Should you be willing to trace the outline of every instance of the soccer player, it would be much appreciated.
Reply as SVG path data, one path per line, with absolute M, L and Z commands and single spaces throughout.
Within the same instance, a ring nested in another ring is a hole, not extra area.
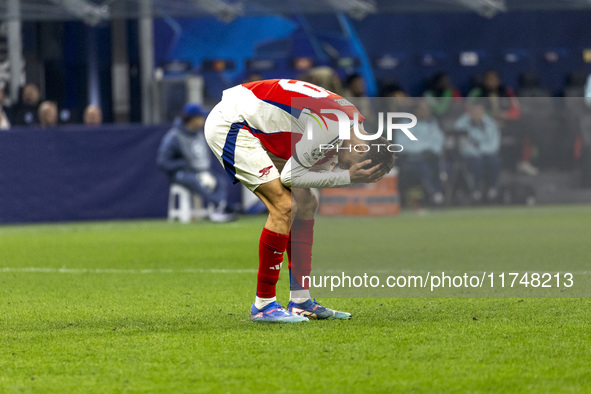
M 277 79 L 250 82 L 225 90 L 221 102 L 216 105 L 206 120 L 205 129 L 206 140 L 234 183 L 241 182 L 258 196 L 270 211 L 260 238 L 256 298 L 251 308 L 251 320 L 257 322 L 301 322 L 310 319 L 349 319 L 351 314 L 325 308 L 310 297 L 308 285 L 302 278 L 310 275 L 312 251 L 314 218 L 319 201 L 309 188 L 344 187 L 352 184 L 376 182 L 389 172 L 394 163 L 394 155 L 385 148 L 388 140 L 362 141 L 353 130 L 356 125 L 361 135 L 363 117 L 352 104 L 345 99 L 316 85 L 297 80 Z M 289 261 L 291 298 L 286 311 L 276 300 L 276 285 L 286 249 Z M 343 117 L 346 122 L 345 128 L 351 136 L 346 139 L 339 139 Z M 372 148 L 355 149 L 358 143 Z

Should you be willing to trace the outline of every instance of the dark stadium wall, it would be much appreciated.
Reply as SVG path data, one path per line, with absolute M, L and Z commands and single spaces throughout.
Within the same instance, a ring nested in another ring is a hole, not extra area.
M 168 183 L 165 175 L 156 168 L 155 161 L 156 150 L 166 129 L 162 126 L 156 127 L 130 126 L 89 127 L 77 126 L 65 126 L 55 129 L 20 128 L 0 133 L 0 186 L 0 223 L 14 223 L 145 218 L 166 216 L 168 192 Z
M 99 103 L 103 110 L 103 120 L 109 123 L 112 119 L 111 82 L 111 37 L 109 24 L 103 24 L 93 27 L 87 25 L 81 22 L 24 22 L 23 27 L 23 51 L 26 63 L 26 74 L 27 82 L 36 84 L 41 88 L 43 99 L 56 101 L 60 110 L 69 110 L 70 118 L 61 118 L 61 123 L 73 124 L 81 122 L 84 109 L 89 103 L 89 73 L 91 69 L 89 62 L 94 51 L 96 55 L 96 77 L 98 82 L 95 97 L 101 98 Z
M 104 122 L 112 122 L 111 61 L 111 39 L 110 28 L 108 24 L 92 27 L 80 22 L 65 22 L 66 38 L 63 42 L 65 58 L 65 68 L 63 69 L 66 89 L 65 101 L 63 106 L 72 110 L 77 121 L 81 123 L 83 110 L 89 103 L 89 73 L 91 69 L 88 62 L 92 59 L 92 52 L 96 52 L 96 70 L 98 81 L 98 93 L 100 97 L 100 105 L 103 111 Z M 54 86 L 56 90 L 64 87 Z
M 156 166 L 156 151 L 168 126 L 110 125 L 92 127 L 69 125 L 52 129 L 18 128 L 0 132 L 0 224 L 13 223 L 151 218 L 164 218 L 167 214 L 169 184 L 167 177 Z M 241 201 L 241 189 L 238 184 L 230 188 L 229 206 L 238 207 Z M 216 176 L 227 177 L 225 170 L 211 154 L 212 171 Z

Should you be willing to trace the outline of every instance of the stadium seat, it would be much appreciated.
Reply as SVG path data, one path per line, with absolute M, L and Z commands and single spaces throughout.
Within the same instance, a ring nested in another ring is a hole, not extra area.
M 193 194 L 190 190 L 183 186 L 173 183 L 170 187 L 169 195 L 168 218 L 169 221 L 173 221 L 177 220 L 182 223 L 188 223 L 194 220 L 208 217 L 207 210 L 203 208 L 202 198 L 198 195 Z

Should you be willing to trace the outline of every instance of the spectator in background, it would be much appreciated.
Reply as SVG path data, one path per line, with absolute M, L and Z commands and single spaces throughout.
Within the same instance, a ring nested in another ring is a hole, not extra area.
M 0 90 L 0 130 L 6 130 L 10 128 L 11 126 L 10 122 L 8 118 L 5 110 L 3 105 L 4 99 L 4 91 L 1 87 Z
M 381 90 L 380 96 L 385 99 L 379 101 L 385 103 L 385 108 L 382 109 L 382 111 L 387 112 L 406 112 L 411 111 L 414 103 L 412 99 L 408 97 L 408 96 L 401 86 L 395 81 L 390 81 L 383 86 Z
M 308 82 L 322 87 L 332 92 L 340 95 L 343 91 L 342 85 L 337 73 L 336 74 L 335 70 L 327 66 L 320 66 L 311 69 L 303 75 L 299 77 L 300 80 Z
M 85 110 L 83 117 L 83 121 L 85 125 L 93 126 L 97 126 L 102 124 L 102 119 L 103 117 L 101 108 L 95 105 L 88 105 Z
M 520 112 L 519 103 L 512 88 L 502 85 L 499 73 L 493 70 L 488 70 L 483 76 L 481 84 L 470 91 L 468 95 L 469 98 L 486 98 L 482 102 L 488 114 L 496 120 L 501 125 L 508 120 L 517 120 L 520 116 Z
M 481 97 L 487 99 L 484 103 L 486 109 L 489 115 L 496 120 L 499 127 L 503 128 L 506 122 L 518 120 L 521 116 L 521 112 L 518 100 L 512 88 L 502 85 L 499 73 L 493 70 L 489 70 L 483 76 L 482 83 L 470 91 L 468 95 L 469 98 Z M 528 134 L 525 133 L 521 142 L 521 156 L 517 165 L 517 171 L 533 176 L 538 174 L 539 170 L 531 164 L 534 149 Z
M 157 153 L 157 166 L 166 173 L 171 183 L 175 183 L 184 186 L 194 193 L 202 196 L 208 208 L 210 220 L 219 222 L 233 220 L 235 216 L 225 213 L 228 196 L 228 180 L 224 177 L 214 177 L 211 172 L 210 150 L 206 141 L 203 130 L 207 113 L 197 104 L 189 103 L 183 109 L 182 118 L 176 120 L 173 128 L 164 136 Z
M 353 104 L 357 107 L 360 113 L 364 115 L 366 119 L 365 121 L 366 129 L 370 130 L 374 130 L 378 127 L 374 124 L 376 117 L 376 112 L 373 107 L 371 101 L 367 96 L 366 86 L 365 81 L 362 75 L 357 73 L 349 75 L 346 80 L 344 93 L 343 97 L 350 99 Z
M 41 95 L 38 87 L 34 84 L 28 84 L 22 89 L 21 100 L 13 109 L 13 125 L 33 125 L 39 123 L 38 113 L 39 109 L 39 104 L 41 100 Z
M 41 128 L 51 128 L 57 126 L 58 122 L 58 109 L 56 103 L 51 101 L 44 101 L 39 105 L 38 114 L 39 124 Z
M 426 100 L 419 100 L 416 104 L 412 112 L 417 118 L 417 123 L 410 131 L 417 137 L 417 141 L 411 141 L 404 137 L 404 141 L 399 142 L 404 148 L 402 153 L 401 176 L 403 177 L 409 173 L 418 173 L 421 179 L 421 183 L 433 204 L 440 205 L 444 202 L 443 189 L 440 176 L 440 159 L 443 151 L 444 135 L 439 126 L 437 120 L 433 117 L 431 109 Z
M 438 117 L 444 117 L 450 114 L 453 103 L 461 103 L 461 95 L 457 88 L 454 87 L 449 77 L 446 73 L 440 72 L 431 77 L 428 89 L 424 92 L 424 96 L 432 110 L 434 115 Z
M 465 132 L 466 136 L 460 140 L 459 152 L 467 163 L 472 185 L 470 185 L 473 199 L 478 202 L 482 199 L 483 181 L 484 175 L 488 174 L 487 191 L 486 196 L 490 203 L 497 199 L 498 191 L 498 183 L 501 167 L 501 158 L 499 153 L 500 147 L 500 132 L 496 122 L 491 116 L 487 115 L 485 107 L 482 101 L 477 100 L 469 104 L 467 113 L 463 114 L 457 121 L 455 127 L 456 130 Z
M 409 97 L 401 86 L 397 81 L 389 80 L 383 84 L 383 86 L 381 90 L 381 97 Z
M 348 76 L 345 82 L 345 96 L 350 97 L 366 97 L 366 88 L 365 81 L 362 75 L 358 73 L 355 73 Z

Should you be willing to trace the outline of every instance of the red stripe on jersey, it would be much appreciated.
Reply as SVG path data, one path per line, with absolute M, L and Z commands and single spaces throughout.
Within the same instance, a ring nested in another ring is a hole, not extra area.
M 249 130 L 254 136 L 260 140 L 265 149 L 276 156 L 286 160 L 290 158 L 295 150 L 295 146 L 302 136 L 301 134 L 296 134 L 288 132 L 284 132 L 270 133 L 270 134 Z

